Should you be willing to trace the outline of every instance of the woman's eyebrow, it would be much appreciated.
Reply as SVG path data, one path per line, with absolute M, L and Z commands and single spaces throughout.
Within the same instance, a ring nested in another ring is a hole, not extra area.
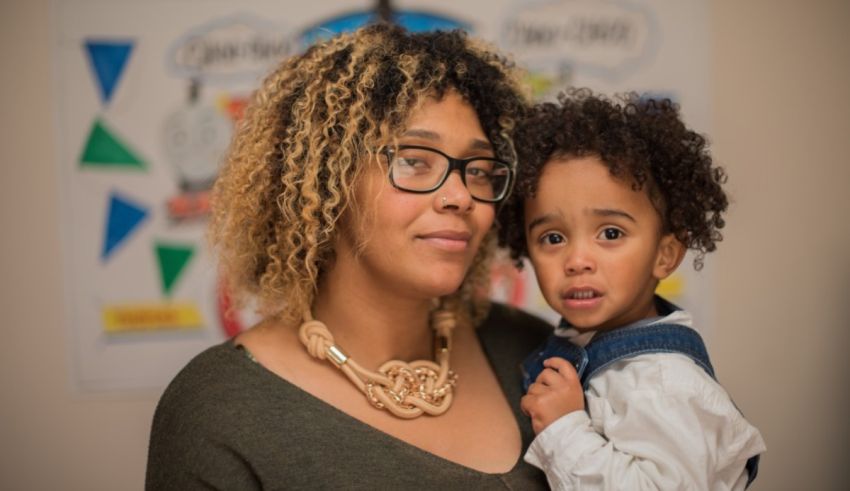
M 410 137 L 416 137 L 437 142 L 441 141 L 442 139 L 439 133 L 430 130 L 422 129 L 414 129 L 416 128 L 405 131 L 401 136 Z M 484 139 L 475 138 L 471 140 L 469 149 L 476 150 L 492 151 L 492 146 L 490 142 Z
M 441 136 L 437 133 L 429 130 L 421 129 L 411 129 L 404 132 L 402 136 L 413 137 L 417 137 L 429 140 L 437 141 L 441 141 Z
M 472 149 L 479 150 L 492 151 L 493 148 L 490 142 L 486 140 L 474 139 L 471 144 L 470 148 Z

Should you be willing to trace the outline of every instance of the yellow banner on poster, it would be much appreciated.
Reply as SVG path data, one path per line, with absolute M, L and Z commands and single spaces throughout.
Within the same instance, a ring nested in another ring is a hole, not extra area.
M 170 303 L 168 304 L 153 304 L 119 305 L 104 307 L 102 311 L 102 315 L 104 330 L 108 333 L 197 329 L 203 327 L 203 319 L 197 307 L 190 303 Z

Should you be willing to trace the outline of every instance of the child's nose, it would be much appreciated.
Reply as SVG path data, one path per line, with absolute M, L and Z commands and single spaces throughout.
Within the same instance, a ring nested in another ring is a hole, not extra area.
M 569 250 L 564 265 L 564 270 L 567 275 L 575 275 L 594 272 L 596 268 L 595 262 L 590 251 L 585 247 L 578 244 L 573 244 Z

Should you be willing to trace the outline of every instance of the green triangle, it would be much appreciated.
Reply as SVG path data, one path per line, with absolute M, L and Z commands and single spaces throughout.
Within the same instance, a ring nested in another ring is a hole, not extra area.
M 194 246 L 169 245 L 160 243 L 156 245 L 156 252 L 158 259 L 163 292 L 166 296 L 170 296 L 172 288 L 186 266 L 194 252 Z
M 118 138 L 98 119 L 94 123 L 88 137 L 80 162 L 84 166 L 110 166 L 133 167 L 141 169 L 145 169 L 145 163 L 141 160 Z

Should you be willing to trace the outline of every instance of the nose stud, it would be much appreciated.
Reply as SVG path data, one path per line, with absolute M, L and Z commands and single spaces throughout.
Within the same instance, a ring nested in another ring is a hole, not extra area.
M 442 209 L 443 208 L 445 209 L 447 206 L 447 197 L 443 196 L 441 198 Z

